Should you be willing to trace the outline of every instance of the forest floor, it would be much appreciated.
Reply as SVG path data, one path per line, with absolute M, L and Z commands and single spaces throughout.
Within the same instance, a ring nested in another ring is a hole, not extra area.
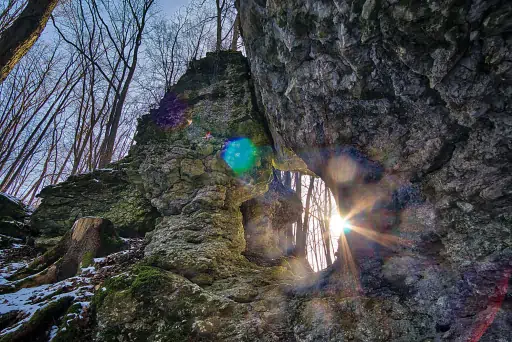
M 82 326 L 87 324 L 90 318 L 89 312 L 91 301 L 95 291 L 100 290 L 101 283 L 106 279 L 121 273 L 130 265 L 141 259 L 143 255 L 143 239 L 124 239 L 125 245 L 122 251 L 100 258 L 95 258 L 92 266 L 80 269 L 76 276 L 51 284 L 46 284 L 34 287 L 21 288 L 15 291 L 16 285 L 20 281 L 8 281 L 9 277 L 16 272 L 28 266 L 30 262 L 43 252 L 23 243 L 22 239 L 16 239 L 9 237 L 1 236 L 3 249 L 0 249 L 0 286 L 1 290 L 0 299 L 0 339 L 8 335 L 27 328 L 27 326 L 33 324 L 38 312 L 42 312 L 61 299 L 70 297 L 72 302 L 69 308 L 74 308 L 73 313 L 68 311 L 60 317 L 54 317 L 52 324 L 45 328 L 46 341 L 51 341 L 59 331 L 65 331 L 69 327 L 78 324 Z

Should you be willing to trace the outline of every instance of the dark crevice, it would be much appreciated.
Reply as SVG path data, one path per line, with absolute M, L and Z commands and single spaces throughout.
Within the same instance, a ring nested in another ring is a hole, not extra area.
M 455 137 L 445 142 L 437 155 L 434 159 L 429 168 L 423 173 L 423 177 L 427 175 L 435 172 L 439 170 L 449 163 L 453 156 L 454 151 L 459 143 L 465 142 L 469 139 L 469 135 L 470 129 L 459 125 L 454 125 L 447 131 L 454 132 L 460 132 Z

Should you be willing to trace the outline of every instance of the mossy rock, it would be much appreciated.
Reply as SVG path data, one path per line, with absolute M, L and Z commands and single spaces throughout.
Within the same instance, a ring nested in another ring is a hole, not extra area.
M 103 341 L 116 341 L 121 337 L 129 337 L 129 341 L 145 341 L 155 339 L 165 341 L 208 341 L 192 327 L 197 318 L 204 318 L 217 315 L 219 311 L 227 310 L 230 302 L 208 294 L 195 284 L 180 276 L 158 268 L 139 264 L 127 272 L 107 280 L 102 288 L 97 291 L 93 299 L 94 307 L 98 314 L 98 320 L 102 322 L 97 336 Z M 146 312 L 142 316 L 139 312 Z
M 92 325 L 91 327 L 92 320 L 90 316 L 88 315 L 83 316 L 83 308 L 82 303 L 74 303 L 69 308 L 61 319 L 61 323 L 55 336 L 52 340 L 52 342 L 65 342 L 78 340 L 83 341 L 92 341 Z
M 22 220 L 29 215 L 28 209 L 20 200 L 1 192 L 0 193 L 0 217 L 9 217 L 15 220 Z
M 139 190 L 125 171 L 110 169 L 108 170 L 97 170 L 91 173 L 72 176 L 65 182 L 44 188 L 39 195 L 42 199 L 41 203 L 34 213 L 31 218 L 31 226 L 44 237 L 52 237 L 64 235 L 78 218 L 89 216 L 101 217 L 109 220 L 113 223 L 116 230 L 121 236 L 128 237 L 143 236 L 154 228 L 156 218 L 160 215 Z
M 0 234 L 18 238 L 23 238 L 31 234 L 29 227 L 25 225 L 24 221 L 30 214 L 28 207 L 24 205 L 21 201 L 0 191 Z
M 44 336 L 48 330 L 53 324 L 69 307 L 73 301 L 73 297 L 70 296 L 61 298 L 51 303 L 36 311 L 30 319 L 14 332 L 5 335 L 0 338 L 0 342 L 18 342 L 29 341 L 36 336 Z

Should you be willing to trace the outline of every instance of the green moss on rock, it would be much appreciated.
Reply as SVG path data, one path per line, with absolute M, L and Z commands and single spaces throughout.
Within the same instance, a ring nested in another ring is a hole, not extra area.
M 36 311 L 32 317 L 17 330 L 0 338 L 0 342 L 7 342 L 28 341 L 37 336 L 43 336 L 53 323 L 57 319 L 68 309 L 74 297 L 63 297 L 51 303 Z
M 91 252 L 87 252 L 83 257 L 80 266 L 83 267 L 88 267 L 92 265 L 94 261 L 94 254 Z
M 160 215 L 139 190 L 126 171 L 105 169 L 107 170 L 97 170 L 92 173 L 72 176 L 65 182 L 44 188 L 39 196 L 43 199 L 40 205 L 31 217 L 31 226 L 45 237 L 52 237 L 62 235 L 70 229 L 77 218 L 88 216 L 101 217 L 112 221 L 116 230 L 121 236 L 130 237 L 143 235 L 154 228 L 155 220 Z

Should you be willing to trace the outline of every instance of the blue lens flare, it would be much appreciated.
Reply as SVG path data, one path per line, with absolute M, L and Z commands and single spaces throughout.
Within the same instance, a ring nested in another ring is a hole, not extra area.
M 256 159 L 257 153 L 257 149 L 249 138 L 238 138 L 228 142 L 222 154 L 223 159 L 228 165 L 236 174 L 240 174 L 246 172 L 250 170 L 254 167 Z

